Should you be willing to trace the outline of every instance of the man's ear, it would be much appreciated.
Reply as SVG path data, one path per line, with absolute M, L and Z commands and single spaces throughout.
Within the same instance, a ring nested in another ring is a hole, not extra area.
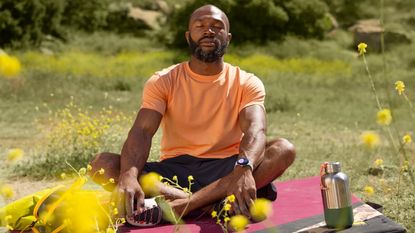
M 229 32 L 227 36 L 228 38 L 228 44 L 229 44 L 232 38 L 232 34 L 230 33 Z
M 190 32 L 188 31 L 185 32 L 185 37 L 187 41 L 188 45 L 190 42 Z

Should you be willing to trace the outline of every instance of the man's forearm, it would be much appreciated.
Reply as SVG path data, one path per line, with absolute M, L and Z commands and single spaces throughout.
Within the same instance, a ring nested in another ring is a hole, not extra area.
M 152 135 L 148 134 L 142 129 L 134 129 L 130 131 L 127 139 L 123 146 L 121 153 L 121 160 L 120 175 L 124 175 L 127 174 L 133 176 L 138 177 L 142 170 L 148 158 L 151 146 Z
M 246 132 L 242 138 L 240 145 L 239 155 L 247 157 L 252 163 L 254 167 L 255 168 L 260 160 L 260 157 L 264 155 L 263 154 L 265 150 L 266 141 L 265 130 L 260 124 L 255 124 L 251 125 L 249 130 Z

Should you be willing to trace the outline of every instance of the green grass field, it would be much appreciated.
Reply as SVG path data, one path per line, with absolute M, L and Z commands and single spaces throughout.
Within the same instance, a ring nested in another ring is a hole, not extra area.
M 377 106 L 362 59 L 355 50 L 343 45 L 351 43 L 351 36 L 341 31 L 327 41 L 290 39 L 280 44 L 272 43 L 258 48 L 253 46 L 231 47 L 225 60 L 254 73 L 262 79 L 267 91 L 267 107 L 268 138 L 283 137 L 293 142 L 297 149 L 297 160 L 281 179 L 285 180 L 318 175 L 321 163 L 325 161 L 340 161 L 344 172 L 350 176 L 352 192 L 364 200 L 378 203 L 384 206 L 384 214 L 402 224 L 411 232 L 415 232 L 415 189 L 409 175 L 415 165 L 414 144 L 408 143 L 399 154 L 392 144 L 398 144 L 405 133 L 414 134 L 413 111 L 402 96 L 397 95 L 394 84 L 398 79 L 406 83 L 408 97 L 414 100 L 415 84 L 412 65 L 415 60 L 415 45 L 395 46 L 386 52 L 384 66 L 382 54 L 373 54 L 369 47 L 366 56 L 381 103 L 392 111 L 393 121 L 389 127 L 379 126 L 376 122 Z M 71 44 L 51 44 L 53 55 L 42 54 L 38 51 L 7 51 L 21 60 L 23 69 L 21 75 L 14 79 L 0 79 L 0 159 L 4 162 L 8 149 L 20 148 L 25 151 L 24 159 L 16 165 L 1 164 L 1 176 L 5 183 L 22 179 L 43 179 L 56 181 L 62 172 L 70 173 L 70 169 L 64 162 L 66 158 L 76 169 L 84 167 L 89 159 L 98 151 L 119 151 L 140 105 L 141 90 L 146 79 L 155 71 L 188 58 L 185 53 L 170 50 L 144 39 L 120 38 L 111 34 L 100 33 L 92 35 L 80 35 Z M 368 150 L 362 143 L 360 137 L 362 133 L 371 130 L 380 134 L 380 146 Z M 383 159 L 383 174 L 375 176 L 367 174 L 376 159 Z M 150 157 L 157 161 L 160 136 L 158 132 Z M 406 154 L 410 167 L 402 172 L 404 160 L 402 151 Z M 366 186 L 374 187 L 374 192 L 371 196 L 363 191 Z M 388 135 L 389 128 L 392 134 L 392 140 Z

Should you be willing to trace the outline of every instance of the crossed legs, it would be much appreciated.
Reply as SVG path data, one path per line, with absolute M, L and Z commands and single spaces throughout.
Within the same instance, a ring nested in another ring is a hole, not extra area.
M 294 162 L 296 154 L 294 146 L 287 140 L 281 138 L 267 142 L 265 152 L 259 161 L 260 161 L 253 174 L 256 184 L 257 189 L 261 188 L 274 180 L 283 174 L 286 169 Z M 186 214 L 193 210 L 204 207 L 224 198 L 228 195 L 223 185 L 225 183 L 230 179 L 230 174 L 217 180 L 209 185 L 194 193 L 189 200 L 187 193 L 186 194 L 180 190 L 165 185 L 161 183 L 157 184 L 160 192 L 163 195 L 169 200 L 172 207 L 177 213 L 182 213 L 184 210 Z M 100 184 L 107 183 L 108 179 L 112 177 L 115 181 L 115 184 L 102 186 L 108 191 L 112 191 L 114 188 L 120 173 L 120 162 L 119 155 L 105 152 L 97 155 L 91 162 L 92 170 L 89 174 L 95 174 L 99 169 L 104 168 L 105 172 L 103 175 L 93 176 L 94 181 Z

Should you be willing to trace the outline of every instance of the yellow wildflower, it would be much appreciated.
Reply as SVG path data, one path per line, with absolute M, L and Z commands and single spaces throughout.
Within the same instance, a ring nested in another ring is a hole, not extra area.
M 226 223 L 230 221 L 230 218 L 229 217 L 225 217 L 224 220 L 225 224 Z
M 410 135 L 408 134 L 407 134 L 403 136 L 403 140 L 402 138 L 404 144 L 406 144 L 412 142 L 412 139 Z
M 142 187 L 144 192 L 147 194 L 153 194 L 153 195 L 158 193 L 158 189 L 156 184 L 159 183 L 159 174 L 158 174 L 154 172 L 150 172 L 145 174 L 140 177 L 140 183 Z
M 406 172 L 409 171 L 409 161 L 405 160 L 402 166 L 401 165 L 401 170 L 402 172 Z
M 389 125 L 391 123 L 392 119 L 391 111 L 388 109 L 383 109 L 379 111 L 378 110 L 377 117 L 377 123 L 380 125 Z
M 217 211 L 212 211 L 211 214 L 212 218 L 218 217 L 217 216 Z
M 370 131 L 366 131 L 368 132 L 364 132 L 361 136 L 361 139 L 362 143 L 370 149 L 374 148 L 379 145 L 380 141 L 379 135 L 377 133 Z
M 188 177 L 188 181 L 190 182 L 194 180 L 193 176 L 191 175 L 189 176 Z
M 383 160 L 381 159 L 376 159 L 374 163 L 375 167 L 381 167 L 383 164 Z
M 374 193 L 374 188 L 371 186 L 365 186 L 364 189 L 364 193 L 368 196 L 372 196 Z
M 7 161 L 12 162 L 14 162 L 22 158 L 24 154 L 24 151 L 22 149 L 16 148 L 14 149 L 9 150 L 8 154 L 7 155 Z
M 117 208 L 114 208 L 113 211 L 113 215 L 118 215 L 118 213 L 119 213 Z
M 115 182 L 114 178 L 110 178 L 109 181 L 111 183 L 115 183 Z
M 5 199 L 9 199 L 13 197 L 14 196 L 14 192 L 11 186 L 6 184 L 5 184 L 3 185 L 2 185 L 0 189 L 0 193 Z
M 86 173 L 86 168 L 81 168 L 79 171 L 80 176 L 81 175 L 85 175 Z
M 66 178 L 66 174 L 65 173 L 61 173 L 60 177 L 62 178 L 60 179 L 65 179 Z
M 92 166 L 88 164 L 87 166 L 87 170 L 90 171 L 92 170 Z
M 125 224 L 124 223 L 126 222 L 125 218 L 121 218 L 121 223 Z
M 105 173 L 105 169 L 101 168 L 99 171 L 99 174 L 102 175 Z
M 225 203 L 224 209 L 225 211 L 229 211 L 231 209 L 231 205 L 227 203 L 226 205 Z
M 7 222 L 13 218 L 13 216 L 11 215 L 7 215 L 5 218 L 6 223 Z
M 364 55 L 362 54 L 366 53 L 367 44 L 363 43 L 359 43 L 358 47 L 358 51 L 360 55 Z
M 0 76 L 3 76 L 8 78 L 12 78 L 16 76 L 20 73 L 21 67 L 21 65 L 18 59 L 12 56 L 10 56 L 4 53 L 2 55 L 0 52 Z
M 272 211 L 271 202 L 268 200 L 264 198 L 259 198 L 254 201 L 255 202 L 251 205 L 250 210 L 251 216 L 257 221 L 261 221 L 265 219 L 270 215 Z
M 173 182 L 174 181 L 178 181 L 178 179 L 176 175 L 172 177 Z
M 235 197 L 234 194 L 232 194 L 227 197 L 227 198 L 230 203 L 233 203 L 235 201 Z
M 246 227 L 246 226 L 248 223 L 248 219 L 243 215 L 236 215 L 232 217 L 231 217 L 230 221 L 230 225 L 233 230 L 238 231 L 236 232 L 243 231 Z
M 188 188 L 183 188 L 183 191 L 187 193 L 189 191 Z
M 405 85 L 403 81 L 396 81 L 395 84 L 395 88 L 398 92 L 399 96 L 400 95 L 405 91 Z

